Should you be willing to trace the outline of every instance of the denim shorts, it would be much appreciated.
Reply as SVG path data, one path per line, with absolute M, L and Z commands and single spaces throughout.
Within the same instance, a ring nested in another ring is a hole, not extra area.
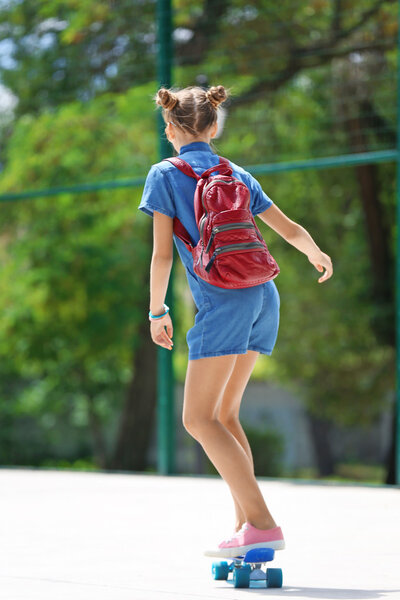
M 245 354 L 249 350 L 257 351 L 263 354 L 271 355 L 278 334 L 279 320 L 280 298 L 275 282 L 271 280 L 263 284 L 248 288 L 228 290 L 211 285 L 203 281 L 199 282 L 201 287 L 202 300 L 199 304 L 193 327 L 188 331 L 186 337 L 189 350 L 188 360 L 232 354 Z

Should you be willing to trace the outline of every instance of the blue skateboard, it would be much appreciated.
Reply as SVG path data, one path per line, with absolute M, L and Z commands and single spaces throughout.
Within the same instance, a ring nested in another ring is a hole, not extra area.
M 275 551 L 270 548 L 257 548 L 249 550 L 245 555 L 232 558 L 230 564 L 226 561 L 212 563 L 212 575 L 215 580 L 223 580 L 227 581 L 229 577 L 229 573 L 233 573 L 233 584 L 235 588 L 263 587 L 274 588 L 281 588 L 283 580 L 282 575 L 282 570 L 278 568 L 268 568 L 264 571 L 261 567 L 274 559 Z M 249 585 L 254 582 L 255 585 Z

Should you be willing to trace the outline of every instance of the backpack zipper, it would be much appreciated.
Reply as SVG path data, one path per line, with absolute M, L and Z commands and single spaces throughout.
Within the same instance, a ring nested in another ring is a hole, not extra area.
M 234 222 L 234 223 L 218 225 L 212 228 L 211 237 L 210 235 L 209 241 L 205 250 L 206 254 L 208 252 L 214 238 L 215 234 L 219 233 L 219 232 L 233 229 L 250 228 L 255 228 L 254 224 L 250 222 Z
M 218 255 L 229 251 L 247 249 L 264 248 L 264 244 L 261 242 L 252 242 L 250 243 L 245 243 L 231 244 L 219 247 L 214 252 L 210 260 L 205 268 L 206 272 L 209 272 L 214 261 L 217 256 Z
M 200 237 L 202 240 L 204 246 L 203 233 L 204 226 L 205 222 L 206 214 L 205 212 L 201 218 L 200 223 Z

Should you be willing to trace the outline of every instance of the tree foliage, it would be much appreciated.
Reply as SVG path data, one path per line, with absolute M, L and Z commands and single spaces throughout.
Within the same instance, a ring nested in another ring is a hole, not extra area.
M 64 193 L 54 198 L 43 197 L 30 202 L 16 202 L 3 206 L 2 237 L 1 338 L 0 353 L 3 358 L 12 356 L 14 361 L 5 363 L 20 380 L 19 393 L 11 398 L 19 415 L 59 414 L 78 426 L 91 425 L 99 464 L 105 465 L 107 452 L 102 424 L 115 419 L 124 391 L 131 377 L 132 354 L 139 349 L 138 326 L 143 317 L 143 303 L 147 305 L 142 283 L 147 277 L 150 247 L 147 238 L 148 222 L 137 210 L 141 190 L 136 188 L 111 192 L 107 191 L 77 195 Z M 31 189 L 36 185 L 47 187 L 62 173 L 63 180 L 76 182 L 85 178 L 89 171 L 95 178 L 102 172 L 112 172 L 116 161 L 135 170 L 154 149 L 155 137 L 151 127 L 153 112 L 147 101 L 149 87 L 121 95 L 104 96 L 89 104 L 70 103 L 56 112 L 46 111 L 36 118 L 29 115 L 20 118 L 8 147 L 8 166 L 1 182 L 8 188 Z M 135 161 L 129 141 L 141 149 Z M 4 372 L 6 396 L 10 377 Z M 139 126 L 135 117 L 140 106 L 141 122 Z M 108 119 L 111 103 L 115 119 Z
M 124 398 L 129 405 L 128 388 L 133 391 L 134 359 L 141 351 L 143 318 L 148 301 L 146 278 L 150 258 L 149 219 L 137 211 L 141 189 L 131 188 L 36 198 L 30 201 L 3 204 L 0 229 L 2 282 L 0 293 L 0 375 L 2 432 L 0 438 L 0 461 L 38 462 L 50 453 L 73 457 L 94 453 L 98 465 L 110 464 Z M 278 4 L 269 0 L 246 3 L 241 0 L 175 0 L 176 85 L 193 85 L 199 74 L 233 89 L 223 136 L 215 143 L 216 151 L 243 165 L 387 149 L 395 146 L 396 117 L 392 95 L 396 67 L 395 46 L 397 33 L 396 2 L 322 0 Z M 0 192 L 21 191 L 143 175 L 158 158 L 154 109 L 156 41 L 155 3 L 139 1 L 20 0 L 0 7 L 0 47 L 7 49 L 0 64 L 0 79 L 18 99 L 13 121 L 7 120 L 1 152 Z M 281 295 L 281 323 L 276 351 L 257 367 L 258 376 L 275 378 L 302 391 L 307 407 L 317 417 L 348 425 L 372 422 L 390 397 L 394 387 L 393 286 L 395 240 L 394 221 L 394 165 L 290 172 L 259 177 L 266 192 L 289 217 L 306 227 L 322 249 L 333 257 L 335 274 L 327 284 L 317 285 L 317 273 L 304 257 L 266 227 L 260 226 L 282 270 L 276 282 Z M 177 268 L 177 342 L 174 350 L 180 378 L 186 365 L 185 333 L 193 317 L 182 269 Z M 55 431 L 69 431 L 70 444 L 60 440 Z M 27 434 L 34 452 L 26 454 L 22 441 Z M 129 468 L 129 447 L 122 444 L 125 454 L 124 468 Z M 84 441 L 89 429 L 92 445 Z

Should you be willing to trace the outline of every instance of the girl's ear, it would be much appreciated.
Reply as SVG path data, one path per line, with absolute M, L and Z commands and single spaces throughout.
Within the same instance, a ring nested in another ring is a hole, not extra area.
M 218 124 L 219 123 L 215 122 L 211 129 L 210 134 L 211 138 L 214 138 L 216 135 L 218 131 Z
M 173 126 L 169 123 L 167 123 L 165 128 L 165 132 L 167 136 L 167 139 L 170 141 L 175 138 L 175 134 Z

